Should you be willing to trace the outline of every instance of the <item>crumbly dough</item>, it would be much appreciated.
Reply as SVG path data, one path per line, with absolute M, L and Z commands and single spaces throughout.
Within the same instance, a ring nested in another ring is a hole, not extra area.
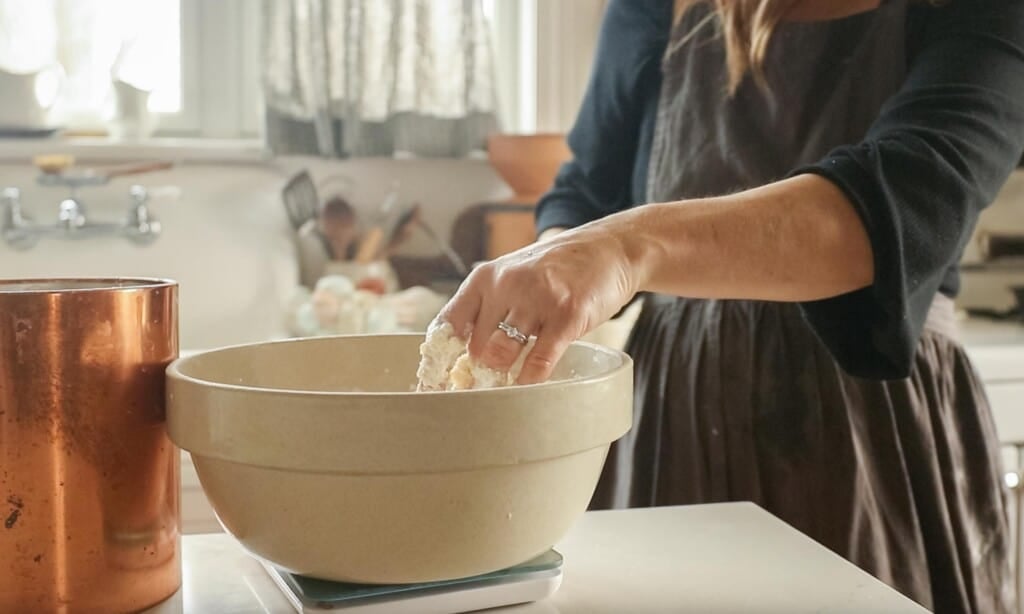
M 448 323 L 433 324 L 428 329 L 425 340 L 420 347 L 420 363 L 417 371 L 418 383 L 417 390 L 424 391 L 463 390 L 502 387 L 514 384 L 522 367 L 522 365 L 534 342 L 532 338 L 526 345 L 515 363 L 508 372 L 497 371 L 479 363 L 468 354 L 466 343 L 454 334 L 454 328 Z
M 448 385 L 448 390 L 461 390 L 491 388 L 507 386 L 514 382 L 509 373 L 497 371 L 486 366 L 471 358 L 468 353 L 464 353 L 456 361 L 449 374 Z
M 428 328 L 425 340 L 420 346 L 420 360 L 417 372 L 418 384 L 417 389 L 421 391 L 430 391 L 447 390 L 450 372 L 460 355 L 466 353 L 466 343 L 457 337 L 452 326 L 448 322 L 440 323 L 434 322 Z

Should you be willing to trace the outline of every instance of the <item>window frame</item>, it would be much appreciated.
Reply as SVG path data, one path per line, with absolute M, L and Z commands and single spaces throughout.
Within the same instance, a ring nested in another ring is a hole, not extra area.
M 263 118 L 260 65 L 259 3 L 246 0 L 220 0 L 213 2 L 198 0 L 181 0 L 181 66 L 182 108 L 178 113 L 161 115 L 155 137 L 186 137 L 206 139 L 251 139 L 261 137 Z
M 607 0 L 576 0 L 572 2 L 532 0 L 492 0 L 494 19 L 492 25 L 499 94 L 499 109 L 503 130 L 514 133 L 567 132 L 571 127 L 588 81 L 601 20 L 607 5 Z

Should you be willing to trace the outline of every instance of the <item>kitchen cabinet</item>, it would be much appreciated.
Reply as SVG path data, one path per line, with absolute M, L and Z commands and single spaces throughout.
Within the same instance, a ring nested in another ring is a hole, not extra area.
M 1019 603 L 1024 595 L 1024 544 L 1020 538 L 1024 529 L 1024 324 L 970 319 L 962 323 L 963 343 L 985 387 L 999 439 L 1002 445 L 1005 482 L 1008 492 L 1009 513 L 1014 556 L 1015 584 Z
M 180 503 L 182 530 L 183 534 L 192 534 L 221 532 L 222 529 L 202 488 L 190 455 L 182 450 L 181 471 L 181 494 Z
M 1013 446 L 1024 442 L 1024 324 L 967 319 L 961 323 L 962 342 L 985 387 L 1000 441 L 1006 445 Z

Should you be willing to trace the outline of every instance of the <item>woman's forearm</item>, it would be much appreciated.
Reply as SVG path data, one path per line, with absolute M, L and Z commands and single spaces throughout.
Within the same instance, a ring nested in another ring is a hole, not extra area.
M 700 298 L 728 298 L 785 301 L 807 301 L 831 297 L 871 285 L 873 277 L 872 249 L 861 219 L 843 193 L 832 182 L 815 175 L 802 175 L 755 189 L 723 197 L 644 206 L 608 218 L 633 265 L 638 290 Z

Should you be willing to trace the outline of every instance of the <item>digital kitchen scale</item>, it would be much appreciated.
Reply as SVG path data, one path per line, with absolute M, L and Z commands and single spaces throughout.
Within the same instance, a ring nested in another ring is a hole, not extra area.
M 520 565 L 493 573 L 455 580 L 405 585 L 369 585 L 335 582 L 300 576 L 281 570 L 269 563 L 262 561 L 263 566 L 299 614 L 330 612 L 336 613 L 383 614 L 454 614 L 538 601 L 551 595 L 560 587 L 562 576 L 562 556 L 553 549 L 546 553 Z

